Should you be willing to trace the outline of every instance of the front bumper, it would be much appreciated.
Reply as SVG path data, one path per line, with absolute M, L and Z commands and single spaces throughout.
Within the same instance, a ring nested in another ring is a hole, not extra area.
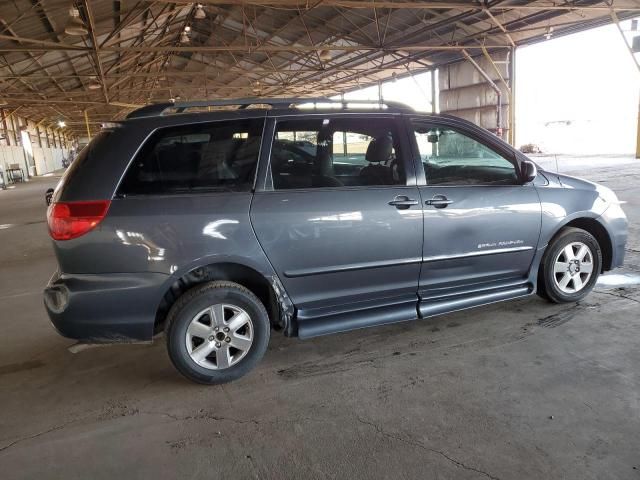
M 627 218 L 619 204 L 616 203 L 609 206 L 600 218 L 608 232 L 611 240 L 612 251 L 610 268 L 612 269 L 623 265 L 628 234 L 628 222 Z
M 144 341 L 152 340 L 156 311 L 165 292 L 168 276 L 160 273 L 63 274 L 55 272 L 44 291 L 44 303 L 51 322 L 59 333 L 66 337 L 87 342 L 98 343 Z

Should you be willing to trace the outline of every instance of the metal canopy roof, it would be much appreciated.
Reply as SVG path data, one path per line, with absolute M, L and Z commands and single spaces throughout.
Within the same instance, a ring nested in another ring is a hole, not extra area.
M 166 102 L 170 97 L 184 100 L 257 96 L 327 96 L 375 83 L 393 76 L 422 71 L 463 58 L 463 49 L 473 55 L 484 47 L 491 51 L 543 41 L 550 32 L 555 37 L 611 22 L 613 15 L 623 20 L 640 14 L 640 0 L 616 0 L 608 3 L 591 0 L 557 1 L 498 0 L 494 1 L 408 1 L 272 0 L 262 1 L 200 0 L 206 18 L 202 18 L 196 3 L 179 0 L 14 0 L 0 2 L 0 100 L 8 111 L 20 106 L 20 115 L 37 120 L 65 118 L 70 129 L 82 135 L 85 109 L 92 122 L 124 117 L 129 110 L 153 102 Z M 89 33 L 83 36 L 68 36 L 65 31 L 71 5 L 76 6 Z M 180 42 L 185 27 L 189 27 L 188 43 Z

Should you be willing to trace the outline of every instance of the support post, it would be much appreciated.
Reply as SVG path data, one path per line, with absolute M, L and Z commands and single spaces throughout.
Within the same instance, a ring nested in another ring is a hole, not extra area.
M 640 63 L 636 57 L 632 47 L 627 40 L 623 30 L 616 12 L 612 7 L 610 13 L 610 14 L 613 21 L 617 27 L 619 31 L 623 41 L 629 52 L 637 68 L 640 74 Z M 636 139 L 636 158 L 640 160 L 640 103 L 639 101 L 638 110 L 637 132 Z
M 517 47 L 513 46 L 510 51 L 509 72 L 509 82 L 510 86 L 509 97 L 509 142 L 515 149 L 516 145 L 516 51 Z
M 436 82 L 437 81 L 436 74 L 436 69 L 432 69 L 430 72 L 431 84 L 431 110 L 433 114 L 437 114 L 437 101 L 436 97 L 437 93 Z
M 86 125 L 88 140 L 92 139 L 91 138 L 91 134 L 89 124 L 89 122 L 87 110 L 84 110 L 85 125 Z
M 21 141 L 18 138 L 18 128 L 16 124 L 12 115 L 10 115 L 10 120 L 13 131 L 13 134 L 16 147 L 17 146 L 21 145 Z
M 640 159 L 640 94 L 639 96 L 638 112 L 637 127 L 636 150 L 636 159 Z
M 11 142 L 9 136 L 7 124 L 6 119 L 7 119 L 7 115 L 6 115 L 4 110 L 0 108 L 0 115 L 2 119 L 2 125 L 4 133 L 5 138 L 7 143 L 7 146 L 11 146 Z

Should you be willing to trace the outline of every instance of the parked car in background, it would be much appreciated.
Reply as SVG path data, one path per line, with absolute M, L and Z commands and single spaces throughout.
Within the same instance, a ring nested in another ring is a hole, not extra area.
M 255 366 L 265 353 L 272 331 L 304 338 L 372 326 L 417 319 L 538 293 L 554 302 L 576 302 L 589 293 L 600 273 L 622 265 L 628 225 L 615 194 L 605 186 L 542 170 L 520 152 L 487 131 L 453 116 L 421 114 L 404 105 L 339 105 L 324 109 L 301 107 L 309 99 L 260 99 L 157 105 L 141 108 L 98 134 L 67 171 L 55 191 L 47 218 L 59 267 L 44 292 L 45 304 L 52 322 L 62 335 L 87 342 L 147 341 L 164 331 L 170 359 L 180 372 L 195 382 L 214 384 L 237 379 Z M 243 106 L 238 110 L 187 113 L 188 107 Z M 246 108 L 254 104 L 271 105 L 272 109 Z

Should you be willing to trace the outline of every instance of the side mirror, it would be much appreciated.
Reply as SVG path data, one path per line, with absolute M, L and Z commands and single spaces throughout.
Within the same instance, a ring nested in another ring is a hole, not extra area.
M 429 135 L 428 133 L 427 139 L 429 143 L 436 143 L 439 141 L 439 137 L 437 133 L 430 133 Z
M 522 162 L 521 167 L 523 182 L 528 183 L 534 181 L 538 174 L 536 165 L 532 162 L 527 160 Z
M 45 194 L 45 201 L 47 206 L 49 206 L 51 204 L 54 191 L 54 189 L 52 188 L 48 188 Z

